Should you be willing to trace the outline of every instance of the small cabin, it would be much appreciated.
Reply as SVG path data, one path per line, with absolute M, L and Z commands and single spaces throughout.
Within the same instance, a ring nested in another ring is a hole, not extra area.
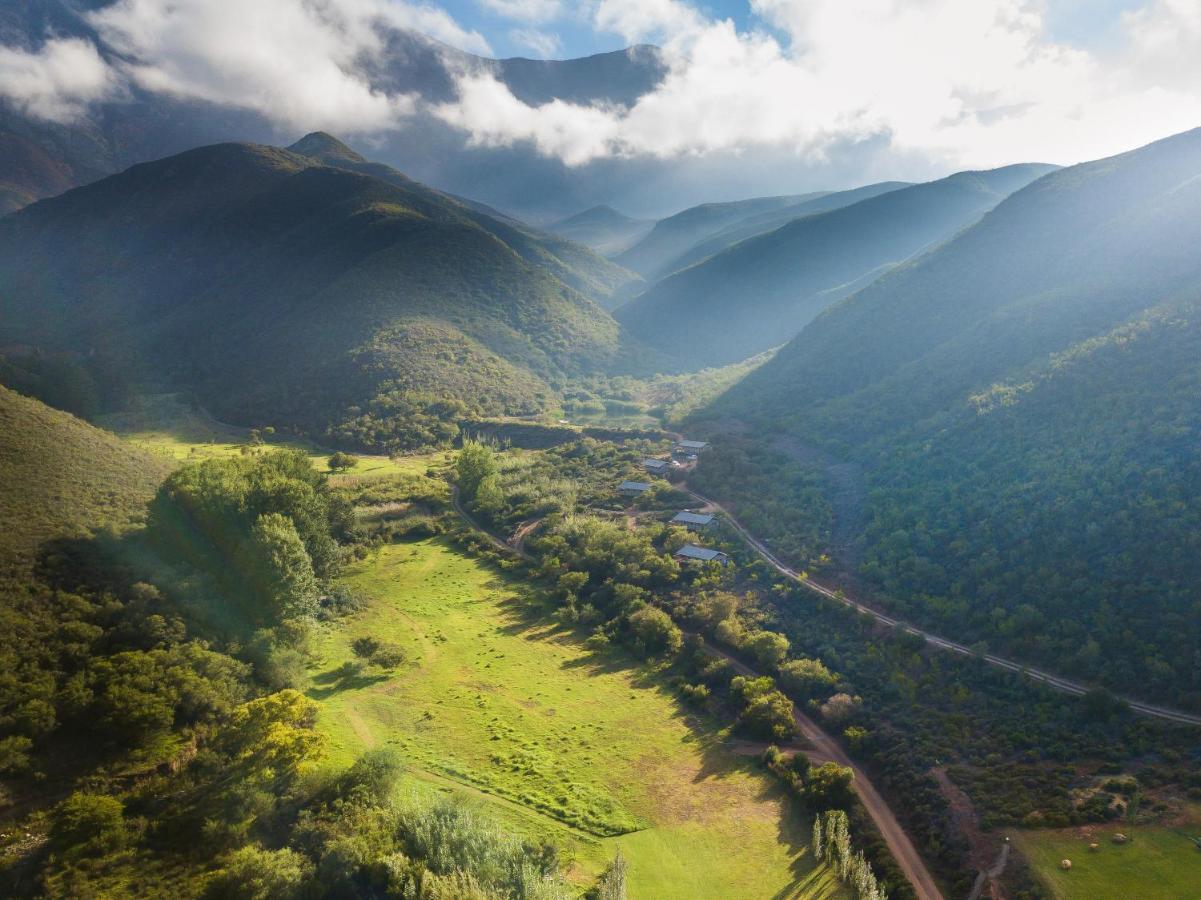
M 651 489 L 652 485 L 650 483 L 630 481 L 623 481 L 618 487 L 619 492 L 629 495 L 639 495 Z
M 715 516 L 711 514 L 707 514 L 695 513 L 687 511 L 681 511 L 670 520 L 671 524 L 682 525 L 692 530 L 703 530 L 712 524 L 715 520 Z
M 680 440 L 675 446 L 676 452 L 688 455 L 695 455 L 702 451 L 708 447 L 708 442 L 691 440 Z
M 730 561 L 729 556 L 724 552 L 689 544 L 681 548 L 674 554 L 674 558 L 681 562 L 691 563 L 696 562 L 704 563 L 715 562 L 723 566 L 728 565 Z
M 642 460 L 642 467 L 652 474 L 665 474 L 669 469 L 670 465 L 669 461 L 657 459 L 650 458 Z

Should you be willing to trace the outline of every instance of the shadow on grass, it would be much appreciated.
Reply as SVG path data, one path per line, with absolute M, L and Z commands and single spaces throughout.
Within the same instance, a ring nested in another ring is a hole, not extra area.
M 309 697 L 315 700 L 323 700 L 347 690 L 359 690 L 390 679 L 392 673 L 365 674 L 360 666 L 348 660 L 338 667 L 313 676 L 312 681 L 321 687 L 312 688 L 307 692 Z

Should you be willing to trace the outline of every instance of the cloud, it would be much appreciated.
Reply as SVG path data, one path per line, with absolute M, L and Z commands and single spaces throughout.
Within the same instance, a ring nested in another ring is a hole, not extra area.
M 1067 162 L 1104 155 L 1201 123 L 1201 7 L 1193 0 L 1152 0 L 1120 21 L 1122 36 L 1111 49 L 1088 51 L 1051 40 L 1043 23 L 1043 0 L 750 0 L 764 28 L 738 32 L 731 21 L 709 19 L 682 0 L 601 0 L 591 8 L 594 26 L 631 42 L 653 40 L 663 45 L 669 68 L 663 83 L 628 108 L 582 107 L 559 103 L 528 107 L 476 74 L 461 77 L 462 102 L 439 108 L 437 115 L 465 130 L 475 144 L 527 143 L 574 166 L 605 157 L 678 157 L 769 148 L 789 151 L 805 161 L 820 161 L 832 147 L 883 137 L 894 154 L 922 156 L 946 167 L 988 166 L 1029 159 Z
M 469 50 L 488 52 L 487 42 L 475 32 L 464 31 L 445 12 L 433 7 L 386 0 L 257 0 L 120 0 L 90 15 L 90 20 L 104 41 L 126 59 L 121 74 L 145 90 L 255 110 L 279 123 L 295 129 L 324 128 L 349 133 L 377 132 L 395 127 L 416 108 L 415 96 L 383 90 L 372 83 L 369 73 L 386 58 L 389 34 L 399 29 L 417 30 Z
M 479 0 L 481 6 L 488 10 L 504 17 L 518 21 L 533 23 L 546 23 L 559 18 L 564 12 L 563 3 L 559 0 Z
M 36 52 L 0 46 L 0 96 L 26 114 L 42 119 L 62 123 L 78 118 L 90 103 L 118 94 L 121 82 L 101 57 L 92 43 L 79 39 L 50 39 Z
M 509 32 L 509 37 L 515 44 L 528 48 L 539 58 L 552 58 L 561 51 L 561 43 L 558 36 L 552 33 L 535 29 L 514 29 Z

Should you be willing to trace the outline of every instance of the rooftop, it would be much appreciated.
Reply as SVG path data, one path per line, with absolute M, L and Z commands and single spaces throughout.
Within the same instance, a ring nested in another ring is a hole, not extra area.
M 695 450 L 703 449 L 708 446 L 708 442 L 691 440 L 682 440 L 678 442 L 677 446 L 684 449 Z
M 665 468 L 669 465 L 669 461 L 649 458 L 642 461 L 642 465 L 647 468 L 651 468 L 656 469 Z
M 643 492 L 650 489 L 652 485 L 648 483 L 631 481 L 623 481 L 619 486 L 619 491 L 639 492 Z
M 676 552 L 675 556 L 690 559 L 702 561 L 711 561 L 724 558 L 727 555 L 719 551 L 690 544 L 686 545 Z
M 715 516 L 711 514 L 700 514 L 687 511 L 681 511 L 672 518 L 671 522 L 689 525 L 708 525 L 714 520 Z

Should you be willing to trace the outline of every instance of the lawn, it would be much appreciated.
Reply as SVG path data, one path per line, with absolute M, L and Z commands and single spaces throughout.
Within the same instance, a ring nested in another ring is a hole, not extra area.
M 1184 822 L 1174 827 L 1113 825 L 1045 831 L 1016 832 L 1013 838 L 1056 898 L 1063 900 L 1124 900 L 1136 897 L 1154 897 L 1158 900 L 1195 900 L 1201 896 L 1201 852 L 1188 836 L 1201 836 L 1201 812 L 1194 808 Z M 1128 843 L 1120 845 L 1112 843 L 1112 834 L 1121 832 L 1130 838 Z M 1060 861 L 1071 859 L 1071 871 L 1060 870 Z M 1096 852 L 1089 849 L 1089 843 L 1098 843 Z
M 447 543 L 429 540 L 385 546 L 376 557 L 351 567 L 345 580 L 373 599 L 367 610 L 343 622 L 325 626 L 318 639 L 310 694 L 323 704 L 320 725 L 330 736 L 333 761 L 344 765 L 368 747 L 393 746 L 408 763 L 410 783 L 476 798 L 507 827 L 533 839 L 550 838 L 567 851 L 574 876 L 585 884 L 620 846 L 631 863 L 631 898 L 767 898 L 843 896 L 827 869 L 813 866 L 807 843 L 810 826 L 750 758 L 737 755 L 718 734 L 714 723 L 683 710 L 655 673 L 630 661 L 589 654 L 574 635 L 529 616 L 519 585 Z M 342 667 L 353 659 L 350 642 L 366 635 L 401 645 L 408 660 L 391 673 L 368 667 L 357 675 Z

